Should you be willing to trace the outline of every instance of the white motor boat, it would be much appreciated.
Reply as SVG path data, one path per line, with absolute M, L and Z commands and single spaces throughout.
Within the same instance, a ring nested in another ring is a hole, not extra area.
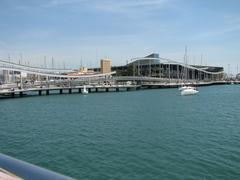
M 85 84 L 83 87 L 82 94 L 86 95 L 87 93 L 88 95 L 88 89 L 87 91 Z
M 195 95 L 199 93 L 200 92 L 196 89 L 192 87 L 192 88 L 185 89 L 181 91 L 181 95 L 183 96 L 188 95 Z

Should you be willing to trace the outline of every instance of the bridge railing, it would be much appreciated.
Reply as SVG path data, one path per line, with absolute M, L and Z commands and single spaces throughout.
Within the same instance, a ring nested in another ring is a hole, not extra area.
M 13 68 L 26 69 L 39 72 L 56 72 L 60 73 L 61 71 L 61 73 L 68 72 L 73 72 L 73 70 L 71 69 L 61 69 L 51 68 L 47 68 L 32 66 L 21 64 L 19 64 L 15 63 L 2 60 L 0 60 L 0 64 L 2 64 L 4 66 Z

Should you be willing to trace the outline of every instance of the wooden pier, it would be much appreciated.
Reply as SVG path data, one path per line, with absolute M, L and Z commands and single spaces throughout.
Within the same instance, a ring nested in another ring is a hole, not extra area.
M 22 89 L 8 89 L 0 90 L 0 97 L 7 97 L 11 98 L 18 97 L 32 96 L 36 95 L 40 96 L 44 95 L 63 94 L 73 94 L 82 93 L 84 88 L 84 86 L 77 86 L 73 87 L 41 87 Z M 101 86 L 97 86 L 87 85 L 85 86 L 89 93 L 109 92 L 113 92 L 132 91 L 138 90 L 142 87 L 139 85 L 112 85 L 106 86 L 108 85 Z

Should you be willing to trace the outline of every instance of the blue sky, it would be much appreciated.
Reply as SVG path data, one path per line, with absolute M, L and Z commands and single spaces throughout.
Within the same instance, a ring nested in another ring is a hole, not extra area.
M 50 65 L 51 63 L 51 57 L 54 57 L 55 66 L 62 66 L 64 61 L 68 67 L 75 67 L 79 66 L 82 58 L 83 65 L 88 66 L 99 66 L 99 59 L 107 57 L 112 59 L 114 65 L 125 64 L 127 59 L 143 56 L 156 51 L 162 57 L 183 61 L 184 49 L 186 44 L 188 47 L 189 63 L 201 64 L 201 53 L 203 58 L 202 64 L 223 66 L 226 67 L 230 63 L 230 72 L 236 73 L 236 67 L 240 62 L 240 0 L 120 0 L 19 0 L 0 0 L 0 59 L 7 59 L 9 53 L 12 61 L 18 62 L 21 53 L 24 60 L 36 65 L 43 65 L 45 55 Z

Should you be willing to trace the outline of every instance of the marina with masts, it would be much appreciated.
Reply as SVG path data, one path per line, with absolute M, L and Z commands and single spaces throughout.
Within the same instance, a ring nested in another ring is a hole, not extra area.
M 101 68 L 87 68 L 81 67 L 77 70 L 64 68 L 60 69 L 54 68 L 53 59 L 52 60 L 52 68 L 42 67 L 36 67 L 8 61 L 0 60 L 0 69 L 3 73 L 0 88 L 0 97 L 18 97 L 38 95 L 84 93 L 82 94 L 97 92 L 115 92 L 157 88 L 175 88 L 180 87 L 183 85 L 206 86 L 207 85 L 240 83 L 237 80 L 233 81 L 226 80 L 223 67 L 206 66 L 198 65 L 190 65 L 187 61 L 187 48 L 186 50 L 184 59 L 184 63 L 177 61 L 159 57 L 159 54 L 153 53 L 147 56 L 138 58 L 132 58 L 129 63 L 123 66 L 111 66 L 112 61 L 109 59 L 102 59 L 100 63 Z M 46 64 L 46 59 L 44 59 L 44 63 Z

